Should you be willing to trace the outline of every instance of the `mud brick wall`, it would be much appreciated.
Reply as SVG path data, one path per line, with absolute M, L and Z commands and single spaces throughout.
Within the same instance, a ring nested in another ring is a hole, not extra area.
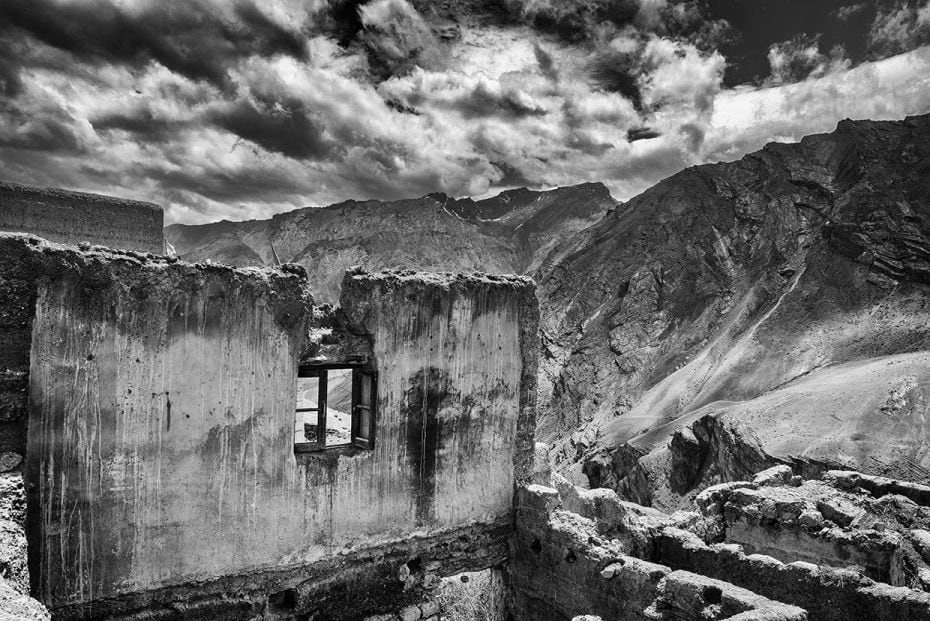
M 115 248 L 160 254 L 164 253 L 163 220 L 162 208 L 154 204 L 86 193 L 0 182 L 0 231 L 32 233 L 50 241 L 74 245 L 84 242 Z
M 440 576 L 495 567 L 506 561 L 515 483 L 529 474 L 533 444 L 537 310 L 534 286 L 526 279 L 390 274 L 349 274 L 342 302 L 354 332 L 366 334 L 379 382 L 374 450 L 346 449 L 295 455 L 293 448 L 297 363 L 307 348 L 311 308 L 303 270 L 240 270 L 95 250 L 81 252 L 17 236 L 6 237 L 43 270 L 33 290 L 27 466 L 30 558 L 34 593 L 60 618 L 157 618 L 198 617 L 251 618 L 260 613 L 273 618 L 361 618 L 419 603 Z

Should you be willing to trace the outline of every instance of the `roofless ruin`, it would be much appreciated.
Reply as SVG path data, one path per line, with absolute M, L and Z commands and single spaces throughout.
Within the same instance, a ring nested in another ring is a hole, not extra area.
M 338 308 L 314 304 L 300 266 L 261 269 L 185 263 L 165 254 L 160 209 L 148 204 L 5 184 L 0 191 L 0 314 L 0 570 L 0 610 L 15 619 L 441 619 L 435 593 L 442 577 L 492 569 L 504 595 L 503 618 L 568 620 L 586 614 L 609 620 L 709 619 L 770 620 L 835 619 L 930 619 L 930 487 L 834 470 L 807 480 L 786 465 L 765 471 L 751 481 L 715 485 L 696 496 L 694 511 L 670 515 L 622 500 L 611 490 L 580 490 L 549 470 L 545 447 L 534 445 L 538 312 L 534 282 L 521 277 L 348 270 Z

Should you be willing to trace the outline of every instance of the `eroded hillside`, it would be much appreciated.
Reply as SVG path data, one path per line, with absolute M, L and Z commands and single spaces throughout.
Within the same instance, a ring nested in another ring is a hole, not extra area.
M 672 508 L 710 482 L 736 479 L 773 463 L 787 462 L 799 469 L 848 468 L 921 481 L 930 475 L 927 351 L 930 340 L 927 286 L 930 280 L 930 116 L 896 122 L 842 121 L 834 133 L 809 137 L 794 145 L 773 144 L 736 162 L 695 167 L 673 176 L 634 199 L 577 238 L 565 259 L 539 273 L 544 335 L 541 436 L 555 444 L 564 470 L 591 484 L 612 487 L 639 501 Z

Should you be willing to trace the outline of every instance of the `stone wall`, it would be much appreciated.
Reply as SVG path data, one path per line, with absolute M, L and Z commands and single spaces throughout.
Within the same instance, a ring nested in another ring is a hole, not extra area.
M 29 542 L 34 593 L 60 618 L 307 618 L 359 618 L 419 603 L 441 576 L 497 566 L 506 560 L 514 484 L 527 476 L 531 465 L 537 310 L 533 285 L 523 279 L 355 273 L 348 276 L 342 318 L 367 347 L 379 377 L 375 450 L 345 449 L 295 455 L 293 447 L 297 363 L 310 351 L 314 311 L 305 292 L 306 278 L 300 268 L 263 271 L 188 264 L 96 249 L 81 252 L 21 236 L 3 235 L 2 274 L 31 271 L 17 302 L 22 307 L 18 347 L 31 347 L 27 473 L 30 490 Z
M 574 615 L 593 614 L 612 619 L 639 619 L 643 594 L 652 591 L 657 599 L 644 618 L 714 618 L 692 616 L 701 599 L 701 579 L 724 581 L 734 588 L 769 602 L 802 610 L 812 620 L 874 619 L 892 621 L 899 619 L 930 620 L 930 593 L 926 590 L 920 556 L 930 559 L 930 511 L 921 503 L 926 486 L 846 472 L 827 471 L 822 480 L 804 481 L 782 466 L 761 473 L 752 481 L 728 483 L 707 489 L 696 500 L 698 511 L 669 514 L 620 500 L 613 490 L 577 488 L 557 474 L 551 476 L 552 488 L 534 485 L 518 494 L 516 533 L 512 541 L 510 566 L 518 611 L 528 611 L 528 619 L 549 608 L 558 611 L 554 618 L 569 619 Z M 663 580 L 644 581 L 641 574 L 629 575 L 629 568 L 640 566 L 625 559 L 631 557 L 665 573 Z M 688 573 L 689 597 L 676 596 L 668 578 L 679 571 Z M 766 619 L 781 619 L 762 602 L 751 613 Z M 796 547 L 772 545 L 780 533 L 798 539 Z M 616 558 L 627 572 L 621 585 L 607 584 L 596 575 L 616 581 L 619 569 Z
M 770 599 L 724 581 L 686 571 L 673 571 L 669 566 L 630 556 L 630 547 L 614 535 L 614 525 L 605 529 L 600 522 L 564 509 L 563 500 L 557 489 L 532 484 L 518 493 L 516 529 L 511 542 L 510 574 L 513 587 L 515 619 L 540 619 L 563 621 L 586 615 L 617 621 L 738 619 L 742 621 L 804 621 L 809 617 L 802 609 Z M 585 506 L 604 509 L 603 502 L 595 500 Z M 624 508 L 617 507 L 616 517 Z
M 164 254 L 163 210 L 154 204 L 86 193 L 0 182 L 0 231 L 31 233 L 51 241 L 75 245 L 85 242 L 115 248 L 160 254 Z

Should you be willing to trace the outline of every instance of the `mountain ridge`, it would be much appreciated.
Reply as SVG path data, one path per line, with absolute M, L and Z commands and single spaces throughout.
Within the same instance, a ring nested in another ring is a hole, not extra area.
M 810 136 L 795 144 L 774 143 L 737 161 L 690 168 L 660 182 L 584 232 L 565 252 L 565 259 L 539 274 L 545 348 L 542 365 L 540 435 L 555 444 L 559 460 L 576 481 L 612 487 L 637 500 L 673 508 L 685 494 L 709 484 L 746 475 L 752 469 L 737 467 L 726 438 L 743 437 L 739 450 L 754 457 L 748 463 L 790 463 L 800 468 L 827 464 L 905 478 L 930 477 L 930 431 L 925 425 L 930 379 L 914 361 L 898 363 L 907 385 L 888 380 L 866 389 L 852 378 L 884 357 L 926 351 L 930 345 L 928 294 L 930 251 L 930 115 L 895 121 L 842 121 L 833 133 Z M 776 442 L 824 416 L 836 416 L 836 437 Z M 772 392 L 794 404 L 787 410 L 771 407 L 751 425 L 733 411 L 755 407 Z M 886 400 L 908 402 L 893 421 L 874 414 Z M 792 393 L 795 381 L 824 382 L 822 395 Z M 705 435 L 692 430 L 698 413 L 726 423 L 724 427 L 704 421 Z M 846 383 L 830 369 L 846 364 Z M 670 491 L 672 481 L 690 481 Z
M 171 225 L 165 229 L 166 237 L 182 258 L 194 261 L 209 259 L 240 266 L 274 264 L 276 253 L 280 261 L 302 263 L 310 274 L 312 292 L 322 302 L 337 302 L 342 271 L 354 265 L 376 268 L 413 268 L 455 271 L 530 272 L 550 254 L 562 239 L 593 224 L 618 204 L 603 184 L 587 183 L 548 191 L 514 190 L 481 200 L 451 198 L 439 193 L 395 201 L 344 201 L 323 207 L 308 207 L 276 215 L 269 219 L 194 225 Z

